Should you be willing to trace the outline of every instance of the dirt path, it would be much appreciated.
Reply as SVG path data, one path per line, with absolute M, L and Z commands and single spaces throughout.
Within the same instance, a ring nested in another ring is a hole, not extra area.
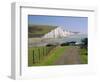
M 63 55 L 60 56 L 59 59 L 57 59 L 54 63 L 54 65 L 63 65 L 70 64 L 68 65 L 73 64 L 81 64 L 79 52 L 79 48 L 76 46 L 69 46 L 71 47 L 67 48 L 63 54 Z

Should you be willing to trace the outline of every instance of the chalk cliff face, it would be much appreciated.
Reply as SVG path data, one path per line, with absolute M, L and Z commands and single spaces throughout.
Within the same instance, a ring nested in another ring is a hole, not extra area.
M 66 30 L 61 27 L 57 27 L 57 28 L 46 34 L 41 38 L 58 38 L 67 37 L 73 35 L 78 34 L 78 32 L 73 32 Z

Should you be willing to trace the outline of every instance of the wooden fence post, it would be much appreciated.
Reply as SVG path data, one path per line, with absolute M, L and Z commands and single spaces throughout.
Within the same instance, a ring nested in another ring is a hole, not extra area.
M 33 49 L 33 65 L 35 62 L 35 58 L 34 55 L 35 57 L 34 51 Z
M 40 54 L 40 49 L 38 47 L 39 57 L 39 61 L 40 63 L 40 58 L 41 52 Z
M 44 51 L 45 51 L 43 46 L 43 56 L 45 56 Z

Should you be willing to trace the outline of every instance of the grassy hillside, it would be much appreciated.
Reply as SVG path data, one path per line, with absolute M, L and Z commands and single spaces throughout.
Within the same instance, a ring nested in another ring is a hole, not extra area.
M 36 37 L 40 37 L 49 32 L 57 27 L 57 26 L 44 25 L 29 25 L 28 28 L 28 36 L 29 38 L 34 37 L 32 38 Z

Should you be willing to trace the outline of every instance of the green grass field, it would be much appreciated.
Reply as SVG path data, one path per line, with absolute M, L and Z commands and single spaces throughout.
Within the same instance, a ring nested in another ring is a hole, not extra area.
M 59 46 L 53 47 L 55 46 L 48 46 L 50 47 L 44 46 L 45 47 L 42 46 L 40 47 L 36 47 L 28 48 L 28 66 L 43 66 L 54 65 L 54 62 L 62 56 L 66 49 L 68 49 L 69 48 L 73 46 Z M 80 47 L 80 53 L 81 63 L 83 64 L 87 64 L 88 62 L 88 58 L 87 49 L 83 48 L 82 50 Z
M 47 65 L 45 66 L 49 65 L 52 65 L 54 61 L 56 61 L 62 54 L 67 47 L 68 46 L 60 47 L 61 46 L 53 48 L 49 47 L 39 47 L 29 48 L 28 53 L 28 66 L 42 66 Z M 33 52 L 34 54 L 34 62 L 33 59 Z
M 56 50 L 50 51 L 52 52 L 48 54 L 51 54 L 40 64 L 43 65 L 53 65 L 54 62 L 62 55 L 63 55 L 64 52 L 67 48 L 67 46 L 63 46 L 63 47 L 60 46 L 55 49 Z
M 48 54 L 53 47 L 32 47 L 34 48 L 29 48 L 28 51 L 28 65 L 31 66 L 35 64 L 37 64 L 41 62 Z
M 82 64 L 87 64 L 88 62 L 88 54 L 87 49 L 83 49 L 85 48 L 81 49 L 80 52 L 81 60 Z

